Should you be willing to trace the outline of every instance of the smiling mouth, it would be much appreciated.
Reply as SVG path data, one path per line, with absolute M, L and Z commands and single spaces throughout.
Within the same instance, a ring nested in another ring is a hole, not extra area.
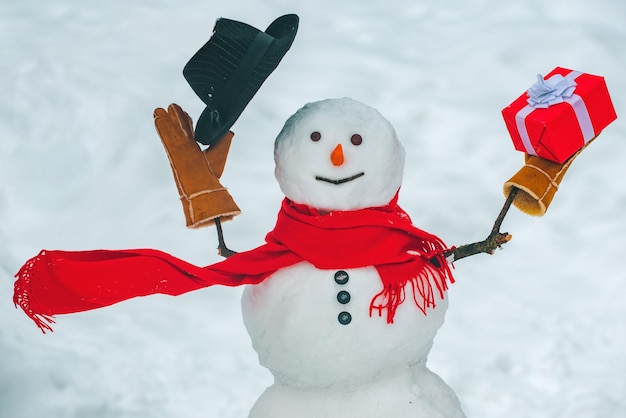
M 319 176 L 316 176 L 315 179 L 319 181 L 322 181 L 337 185 L 340 184 L 348 182 L 356 179 L 362 176 L 364 176 L 364 171 L 349 177 L 334 180 Z

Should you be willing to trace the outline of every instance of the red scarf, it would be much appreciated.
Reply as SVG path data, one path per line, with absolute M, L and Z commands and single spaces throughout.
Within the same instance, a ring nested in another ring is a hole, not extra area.
M 322 213 L 309 207 L 284 200 L 275 227 L 266 237 L 266 244 L 252 250 L 236 254 L 223 261 L 204 267 L 198 267 L 161 251 L 151 249 L 76 251 L 42 251 L 23 265 L 16 275 L 14 301 L 43 331 L 50 330 L 54 315 L 78 312 L 102 307 L 135 297 L 159 293 L 173 296 L 213 285 L 235 286 L 259 283 L 279 269 L 306 260 L 319 269 L 344 269 L 375 266 L 381 278 L 382 290 L 373 297 L 370 307 L 370 315 L 375 308 L 381 316 L 383 308 L 387 310 L 387 322 L 392 323 L 397 307 L 405 300 L 405 285 L 411 284 L 416 305 L 425 315 L 427 308 L 435 306 L 433 283 L 442 298 L 449 282 L 454 282 L 449 266 L 443 255 L 446 246 L 439 238 L 413 226 L 409 217 L 398 205 L 397 196 L 386 206 L 350 211 L 337 211 Z

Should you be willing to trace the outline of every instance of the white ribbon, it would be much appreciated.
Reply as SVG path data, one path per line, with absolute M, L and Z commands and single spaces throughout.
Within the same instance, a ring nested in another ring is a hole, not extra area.
M 595 136 L 589 113 L 583 100 L 579 95 L 574 94 L 576 87 L 575 79 L 582 74 L 580 71 L 573 71 L 565 76 L 556 74 L 546 80 L 538 74 L 538 82 L 528 89 L 528 104 L 515 115 L 517 129 L 519 133 L 526 152 L 531 155 L 537 155 L 533 147 L 529 137 L 525 122 L 525 118 L 537 108 L 547 108 L 555 104 L 562 103 L 567 103 L 573 108 L 584 139 L 585 144 Z
M 561 103 L 567 98 L 572 96 L 577 85 L 570 73 L 569 77 L 565 77 L 557 73 L 545 81 L 540 74 L 536 75 L 539 81 L 529 88 L 527 92 L 529 96 L 528 102 L 531 106 L 539 108 L 546 108 L 555 104 Z

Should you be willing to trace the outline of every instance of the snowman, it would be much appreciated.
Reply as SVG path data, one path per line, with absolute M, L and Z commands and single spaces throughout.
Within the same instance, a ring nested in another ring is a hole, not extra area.
M 447 306 L 446 290 L 453 281 L 448 258 L 459 255 L 437 237 L 413 226 L 408 214 L 397 205 L 403 173 L 404 151 L 391 124 L 375 109 L 349 98 L 323 100 L 306 105 L 287 120 L 275 143 L 275 175 L 285 196 L 274 228 L 267 236 L 264 246 L 235 254 L 224 245 L 220 224 L 241 212 L 219 180 L 233 135 L 228 131 L 248 101 L 290 46 L 298 24 L 296 15 L 286 15 L 273 22 L 264 33 L 235 20 L 219 19 L 213 36 L 186 65 L 184 75 L 207 106 L 194 128 L 191 118 L 177 105 L 154 110 L 155 125 L 166 149 L 189 228 L 216 225 L 223 261 L 202 268 L 163 252 L 151 249 L 76 251 L 44 250 L 24 264 L 16 276 L 14 301 L 45 332 L 51 330 L 54 316 L 100 308 L 135 297 L 158 293 L 176 295 L 213 285 L 246 286 L 242 298 L 243 320 L 261 364 L 274 375 L 274 382 L 251 407 L 250 418 L 414 417 L 451 418 L 464 416 L 455 393 L 425 365 L 436 334 L 443 323 Z M 248 39 L 250 46 L 232 70 L 233 83 L 228 76 L 219 96 L 212 93 L 225 81 L 221 66 L 205 66 L 225 50 L 223 42 L 229 39 Z M 248 77 L 252 84 L 240 90 L 240 82 Z
M 427 358 L 437 332 L 443 323 L 447 306 L 446 292 L 430 291 L 428 303 L 418 306 L 424 300 L 423 281 L 416 286 L 411 280 L 405 282 L 392 321 L 374 304 L 384 285 L 376 265 L 348 260 L 343 266 L 340 256 L 322 264 L 327 268 L 318 268 L 307 259 L 280 269 L 260 283 L 247 286 L 242 297 L 243 319 L 261 364 L 274 375 L 274 383 L 260 397 L 250 412 L 250 418 L 309 417 L 410 417 L 447 418 L 464 416 L 456 396 L 449 386 L 426 367 Z M 275 175 L 288 203 L 313 212 L 321 220 L 385 206 L 396 199 L 402 180 L 404 161 L 404 150 L 391 124 L 375 109 L 349 98 L 323 100 L 307 104 L 287 120 L 275 143 Z M 303 246 L 337 249 L 367 246 L 382 246 L 382 242 L 349 242 L 343 242 L 330 231 L 327 242 L 319 242 L 308 236 L 298 237 Z M 409 248 L 409 257 L 419 257 L 423 255 Z

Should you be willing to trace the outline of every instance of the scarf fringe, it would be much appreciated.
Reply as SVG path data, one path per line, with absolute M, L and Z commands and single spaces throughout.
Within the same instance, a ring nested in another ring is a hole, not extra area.
M 38 327 L 44 334 L 47 332 L 53 332 L 52 326 L 55 322 L 52 315 L 36 313 L 32 306 L 32 303 L 29 296 L 31 293 L 31 278 L 36 276 L 41 267 L 46 250 L 42 250 L 39 254 L 26 262 L 21 268 L 15 276 L 17 279 L 14 285 L 14 292 L 13 301 L 15 306 L 21 308 L 29 318 L 33 320 Z
M 433 283 L 438 292 L 441 299 L 443 299 L 448 288 L 448 282 L 452 284 L 455 282 L 450 269 L 450 265 L 445 258 L 443 250 L 437 250 L 424 255 L 418 255 L 421 259 L 426 260 L 424 267 L 417 276 L 411 278 L 406 280 L 392 283 L 385 285 L 382 291 L 375 295 L 370 304 L 369 314 L 371 318 L 374 309 L 378 312 L 378 316 L 382 317 L 382 311 L 386 310 L 387 315 L 386 322 L 391 325 L 394 321 L 395 314 L 397 309 L 406 299 L 406 288 L 407 284 L 411 284 L 414 302 L 418 309 L 426 316 L 429 308 L 433 309 L 436 308 L 435 295 L 433 287 Z M 437 260 L 439 268 L 431 261 L 433 258 Z

